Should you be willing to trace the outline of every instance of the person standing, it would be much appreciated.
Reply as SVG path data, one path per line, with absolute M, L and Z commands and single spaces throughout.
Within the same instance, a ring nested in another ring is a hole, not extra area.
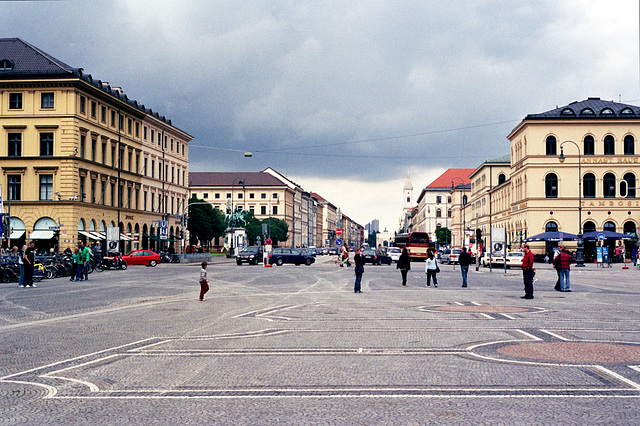
M 434 256 L 433 251 L 429 250 L 428 252 L 428 256 L 425 262 L 425 272 L 427 275 L 427 280 L 426 287 L 430 287 L 431 278 L 433 277 L 434 287 L 438 287 L 437 277 L 437 273 L 439 269 L 436 258 Z
M 24 268 L 25 260 L 24 262 L 25 249 L 28 247 L 25 245 L 23 245 L 22 248 L 17 251 L 19 270 L 20 268 L 19 287 L 25 287 L 25 266 Z
M 565 292 L 570 292 L 570 272 L 571 256 L 568 252 L 564 246 L 558 257 L 559 261 L 560 281 L 560 291 Z
M 552 262 L 553 266 L 557 273 L 557 280 L 554 289 L 557 291 L 561 291 L 561 269 L 559 261 L 561 252 L 564 248 L 564 244 L 559 244 L 558 248 L 554 252 Z
M 407 276 L 408 272 L 411 268 L 410 259 L 407 248 L 404 248 L 398 260 L 397 265 L 397 269 L 400 269 L 401 274 L 402 278 L 402 286 L 406 286 Z
M 360 250 L 358 247 L 355 251 L 354 261 L 355 263 L 355 274 L 354 293 L 362 293 L 361 288 L 361 284 L 362 276 L 364 272 L 364 257 L 360 255 Z
M 79 279 L 78 264 L 78 249 L 77 246 L 72 254 L 72 271 L 70 281 L 78 281 Z
M 205 261 L 201 263 L 202 268 L 200 272 L 200 276 L 199 281 L 201 289 L 199 297 L 200 302 L 201 301 L 205 301 L 204 295 L 209 291 L 209 286 L 208 284 L 209 282 L 207 273 L 207 269 L 208 263 Z
M 534 257 L 532 253 L 528 244 L 524 244 L 523 249 L 524 255 L 522 263 L 524 286 L 525 295 L 520 298 L 527 299 L 533 299 L 534 297 L 533 279 L 534 273 L 533 264 L 534 266 Z
M 347 244 L 343 244 L 341 250 L 342 259 L 343 265 L 350 266 L 349 257 L 349 251 L 346 245 Z
M 97 241 L 94 246 L 93 249 L 93 253 L 96 264 L 98 264 L 102 262 L 102 250 L 100 241 Z
M 466 249 L 465 247 L 462 247 L 462 250 L 459 256 L 459 263 L 461 271 L 462 277 L 462 287 L 467 287 L 467 277 L 469 269 L 469 265 L 473 262 L 471 255 Z
M 638 255 L 638 245 L 634 245 L 633 249 L 632 250 L 632 257 L 633 265 L 635 266 L 637 265 Z
M 85 247 L 84 242 L 81 241 L 79 245 L 78 256 L 78 267 L 79 271 L 78 275 L 80 280 L 88 280 L 88 263 L 90 258 L 90 254 L 89 249 Z
M 23 258 L 24 264 L 24 276 L 25 274 L 24 285 L 26 287 L 36 287 L 33 283 L 33 276 L 35 260 L 35 242 L 31 241 L 28 248 L 25 250 Z

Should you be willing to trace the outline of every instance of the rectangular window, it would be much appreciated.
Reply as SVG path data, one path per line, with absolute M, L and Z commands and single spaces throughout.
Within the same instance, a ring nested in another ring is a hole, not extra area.
M 171 172 L 171 176 L 172 176 L 171 182 L 174 183 L 175 183 L 175 170 L 173 166 L 171 169 L 172 174 Z
M 175 139 L 171 138 L 170 143 L 170 150 L 173 151 L 174 147 L 174 140 Z
M 112 146 L 111 151 L 112 167 L 115 167 L 116 161 L 116 150 L 115 146 Z
M 8 175 L 8 194 L 9 200 L 16 201 L 21 201 L 21 175 Z
M 40 133 L 40 156 L 53 156 L 53 133 Z
M 140 136 L 139 131 L 140 126 L 138 122 L 136 122 L 135 125 L 135 136 L 138 137 Z
M 46 93 L 42 93 L 41 96 L 41 108 L 44 109 L 53 109 L 54 107 L 54 93 L 48 92 Z
M 250 199 L 254 199 L 255 198 L 255 194 L 254 193 L 250 193 L 249 196 Z
M 96 181 L 97 180 L 93 179 L 91 181 L 90 193 L 91 199 L 91 203 L 96 203 L 95 191 L 96 187 Z
M 147 140 L 148 130 L 147 126 L 143 126 L 143 139 L 146 140 Z
M 219 199 L 220 197 L 220 193 L 215 193 L 215 199 Z
M 86 180 L 84 176 L 80 176 L 79 181 L 79 199 L 80 201 L 84 201 L 85 199 L 85 180 Z
M 155 194 L 153 193 L 151 193 L 151 211 L 153 212 L 155 209 Z
M 97 139 L 92 139 L 91 158 L 91 160 L 95 162 L 96 160 Z
M 254 206 L 250 206 L 249 209 L 249 211 L 253 214 L 255 214 L 255 208 Z
M 203 199 L 208 199 L 208 193 L 203 193 Z
M 124 149 L 121 149 L 119 154 L 118 163 L 118 168 L 123 169 L 125 156 Z
M 107 110 L 105 106 L 101 106 L 101 122 L 106 123 Z
M 132 171 L 133 160 L 133 154 L 130 150 L 128 157 L 128 169 L 131 173 L 133 170 Z
M 261 199 L 266 199 L 266 193 L 261 193 Z
M 106 142 L 103 142 L 102 145 L 102 150 L 101 155 L 102 153 L 101 159 L 103 164 L 106 165 L 107 163 L 106 152 Z
M 91 118 L 95 119 L 97 114 L 97 104 L 95 101 L 91 101 Z
M 116 187 L 115 183 L 112 183 L 111 186 L 111 206 L 115 206 L 115 202 L 116 198 L 115 191 Z
M 231 193 L 226 193 L 226 197 L 227 199 L 231 198 Z
M 84 96 L 80 96 L 80 100 L 79 107 L 80 113 L 83 113 L 83 115 L 86 111 L 86 99 Z
M 111 118 L 110 123 L 112 127 L 115 127 L 116 119 L 116 113 L 115 111 L 111 111 Z
M 8 133 L 8 156 L 13 157 L 17 157 L 21 156 L 21 149 L 22 133 Z
M 140 156 L 141 155 L 137 154 L 136 155 L 135 172 L 138 173 L 139 173 L 139 162 Z
M 273 193 L 272 196 L 273 199 L 277 199 L 278 198 L 278 194 L 277 193 Z
M 81 158 L 85 158 L 86 142 L 86 137 L 85 135 L 81 135 L 80 138 L 80 156 Z
M 243 194 L 242 193 L 238 193 L 238 194 L 237 198 L 240 199 L 244 198 L 243 197 Z
M 154 129 L 151 129 L 151 137 L 150 139 L 152 143 L 153 143 L 155 135 L 155 133 Z
M 155 178 L 155 161 L 152 160 L 151 163 L 151 177 L 154 178 Z
M 104 205 L 105 205 L 106 189 L 106 181 L 101 181 L 101 204 Z
M 267 213 L 267 206 L 261 206 L 260 212 L 261 210 L 261 215 L 266 215 Z
M 53 175 L 40 175 L 40 200 L 44 200 L 49 201 L 53 200 Z
M 144 191 L 143 197 L 143 201 L 144 205 L 143 206 L 143 210 L 147 211 L 147 206 L 148 192 L 146 191 Z
M 119 117 L 119 129 L 122 130 L 124 129 L 124 116 L 120 114 Z
M 132 119 L 130 118 L 128 118 L 127 123 L 127 130 L 128 134 L 132 134 Z
M 185 146 L 183 143 L 182 148 L 182 156 L 186 155 L 185 154 Z
M 144 160 L 144 166 L 143 170 L 144 172 L 144 176 L 148 176 L 147 165 L 148 167 L 148 160 L 146 157 Z M 146 209 L 146 206 L 145 207 Z
M 278 206 L 272 206 L 272 213 L 273 215 L 277 215 L 278 213 Z
M 9 109 L 22 109 L 22 93 L 10 93 L 9 96 Z

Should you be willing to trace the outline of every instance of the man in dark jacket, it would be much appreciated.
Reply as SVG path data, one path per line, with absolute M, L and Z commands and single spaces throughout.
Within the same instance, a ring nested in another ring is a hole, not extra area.
M 411 269 L 409 253 L 408 255 L 408 249 L 404 248 L 401 255 L 398 260 L 397 265 L 397 269 L 400 269 L 402 278 L 402 286 L 406 286 L 407 275 L 409 270 Z
M 472 259 L 471 254 L 467 251 L 465 247 L 462 247 L 462 251 L 459 256 L 459 263 L 462 275 L 462 287 L 467 287 L 467 277 L 469 269 L 469 265 L 472 263 Z
M 364 272 L 364 257 L 360 254 L 360 250 L 358 247 L 355 251 L 355 255 L 354 259 L 355 263 L 355 274 L 354 293 L 362 293 L 361 288 L 361 284 L 362 276 Z
M 560 291 L 565 292 L 570 292 L 570 265 L 572 260 L 571 256 L 564 246 L 562 249 L 556 260 L 558 269 L 560 272 Z

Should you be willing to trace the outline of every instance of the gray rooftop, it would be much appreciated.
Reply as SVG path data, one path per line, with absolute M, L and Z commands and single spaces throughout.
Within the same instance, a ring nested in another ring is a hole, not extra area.
M 615 119 L 636 118 L 640 117 L 640 107 L 636 106 L 612 101 L 602 100 L 599 98 L 591 97 L 582 101 L 575 101 L 569 104 L 552 110 L 537 114 L 530 114 L 526 116 L 525 120 L 534 119 L 546 119 L 550 118 L 571 119 Z
M 246 187 L 263 186 L 286 186 L 286 184 L 269 173 L 257 172 L 189 172 L 189 187 L 232 187 L 242 187 L 242 181 Z

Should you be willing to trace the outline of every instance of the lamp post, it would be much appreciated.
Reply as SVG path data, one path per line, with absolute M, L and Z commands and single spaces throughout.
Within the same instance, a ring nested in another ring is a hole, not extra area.
M 581 187 L 582 185 L 581 162 L 581 151 L 579 146 L 576 142 L 569 140 L 561 142 L 560 146 L 561 152 L 559 158 L 560 163 L 564 163 L 565 159 L 563 148 L 564 143 L 570 143 L 576 146 L 578 153 L 578 172 L 579 170 L 578 185 L 579 190 L 578 193 L 578 199 L 579 201 L 578 206 L 579 224 L 578 237 L 576 259 L 576 267 L 584 267 L 583 245 L 582 230 L 582 191 Z
M 454 176 L 451 180 L 451 188 L 453 192 L 454 188 L 454 180 L 456 179 L 460 180 L 462 189 L 462 195 L 460 199 L 461 211 L 462 209 L 461 222 L 462 242 L 461 246 L 464 246 L 465 242 L 466 231 L 465 227 L 466 221 L 466 215 L 465 206 L 466 204 L 464 198 L 466 189 L 464 180 L 458 176 Z

